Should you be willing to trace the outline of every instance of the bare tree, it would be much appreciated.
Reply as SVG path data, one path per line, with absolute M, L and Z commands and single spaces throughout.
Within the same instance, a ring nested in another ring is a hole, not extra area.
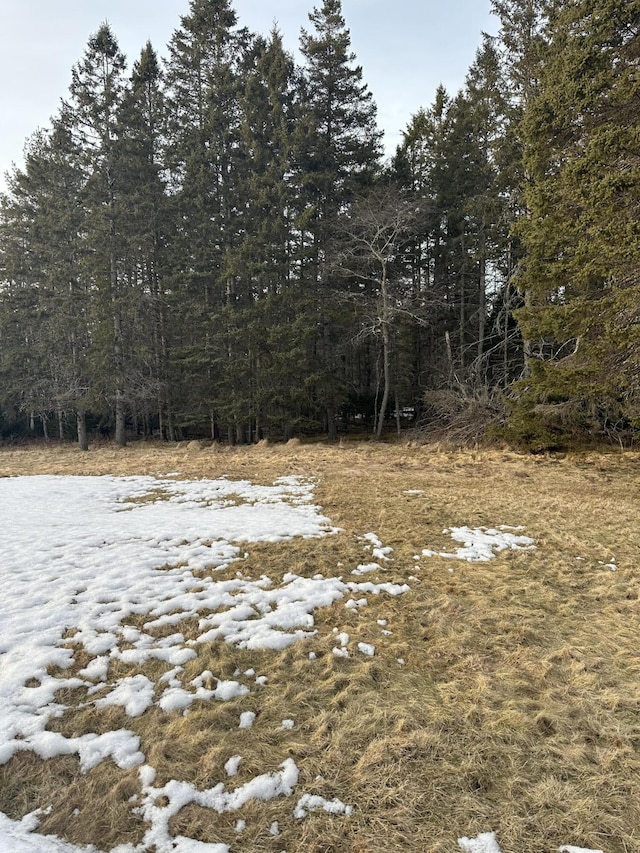
M 408 236 L 419 212 L 419 206 L 415 199 L 409 199 L 393 186 L 386 185 L 373 188 L 367 195 L 357 200 L 340 221 L 333 260 L 332 270 L 355 281 L 356 287 L 345 295 L 359 304 L 361 311 L 366 320 L 362 333 L 379 337 L 381 348 L 383 391 L 376 415 L 374 431 L 376 440 L 381 438 L 385 415 L 391 392 L 391 357 L 394 326 L 400 317 L 410 316 L 418 319 L 414 304 L 410 299 L 401 259 L 402 247 Z

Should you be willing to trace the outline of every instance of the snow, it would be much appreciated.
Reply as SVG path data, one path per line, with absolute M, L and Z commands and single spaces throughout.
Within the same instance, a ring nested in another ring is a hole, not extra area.
M 497 842 L 495 832 L 480 833 L 476 838 L 469 838 L 465 837 L 458 839 L 458 844 L 463 853 L 501 853 L 501 850 Z
M 185 684 L 184 664 L 197 659 L 199 644 L 221 639 L 243 649 L 279 650 L 316 634 L 314 612 L 341 599 L 353 610 L 366 607 L 370 596 L 400 596 L 411 590 L 407 583 L 376 583 L 356 578 L 383 569 L 394 553 L 372 531 L 360 537 L 375 562 L 358 564 L 349 581 L 329 573 L 306 578 L 289 572 L 278 582 L 265 575 L 259 578 L 217 573 L 247 558 L 246 542 L 283 542 L 296 537 L 319 537 L 339 532 L 313 503 L 313 483 L 297 477 L 283 477 L 270 486 L 256 486 L 246 481 L 214 480 L 180 481 L 177 472 L 163 477 L 72 477 L 50 476 L 0 478 L 0 503 L 3 508 L 3 582 L 0 598 L 0 765 L 20 751 L 30 751 L 44 759 L 76 753 L 83 773 L 108 759 L 124 770 L 137 768 L 141 792 L 131 805 L 147 826 L 141 845 L 119 845 L 116 853 L 231 853 L 228 845 L 170 836 L 169 821 L 189 803 L 223 814 L 239 810 L 251 800 L 290 798 L 300 781 L 294 758 L 230 791 L 222 782 L 205 791 L 175 778 L 156 788 L 156 770 L 146 762 L 138 735 L 126 728 L 70 738 L 47 729 L 50 720 L 63 714 L 66 707 L 57 699 L 62 689 L 77 690 L 77 704 L 100 708 L 120 707 L 128 717 L 138 718 L 154 705 L 167 714 L 187 713 L 194 702 L 241 702 L 253 691 L 269 690 L 267 677 L 249 669 L 243 676 L 255 677 L 252 689 L 237 680 L 223 680 L 207 669 Z M 0 812 L 0 849 L 18 853 L 97 853 L 93 847 L 77 847 L 52 836 L 34 835 L 40 820 L 36 812 L 14 822 Z M 475 561 L 491 559 L 500 550 L 533 548 L 533 541 L 510 528 L 459 528 L 448 531 L 462 547 L 444 556 Z M 299 821 L 316 809 L 347 818 L 355 807 L 304 792 L 290 808 Z M 166 667 L 155 683 L 142 673 L 110 680 L 112 663 L 138 667 L 153 660 Z M 493 832 L 459 839 L 463 853 L 501 853 Z M 334 654 L 349 658 L 350 635 L 336 629 Z M 197 640 L 187 640 L 179 629 L 181 622 L 198 618 Z M 74 678 L 61 675 L 79 652 L 87 661 Z M 223 766 L 229 780 L 237 774 L 242 756 L 233 754 Z M 251 728 L 257 714 L 239 709 L 239 728 Z M 357 642 L 360 653 L 374 656 L 375 646 Z M 595 853 L 564 845 L 560 853 Z M 246 820 L 236 820 L 236 833 L 245 831 Z M 284 719 L 280 729 L 294 728 L 293 719 Z M 263 830 L 280 833 L 276 820 Z
M 300 819 L 304 819 L 310 811 L 320 810 L 320 809 L 332 814 L 350 816 L 353 812 L 353 807 L 344 804 L 343 802 L 336 798 L 330 801 L 320 796 L 316 795 L 304 794 L 298 801 L 293 813 L 294 817 Z
M 173 853 L 230 853 L 230 847 L 222 843 L 206 843 L 191 839 L 181 836 L 177 836 L 174 840 L 174 845 L 171 849 Z
M 95 853 L 95 847 L 78 847 L 67 843 L 53 836 L 31 835 L 32 831 L 37 828 L 38 820 L 32 820 L 28 814 L 22 821 L 13 822 L 0 811 L 0 852 L 5 853 L 81 853 Z
M 137 737 L 130 732 L 73 738 L 46 731 L 48 719 L 65 711 L 55 700 L 55 693 L 64 687 L 107 690 L 94 700 L 97 706 L 120 705 L 131 718 L 141 715 L 154 701 L 154 684 L 141 674 L 108 685 L 109 663 L 119 660 L 135 666 L 152 659 L 163 661 L 174 670 L 157 704 L 168 713 L 186 709 L 195 700 L 229 701 L 249 691 L 243 684 L 219 681 L 215 690 L 185 688 L 178 679 L 179 668 L 198 654 L 178 631 L 157 640 L 150 632 L 207 610 L 226 640 L 257 648 L 285 646 L 312 632 L 291 629 L 313 626 L 312 610 L 345 594 L 344 586 L 335 579 L 308 583 L 306 579 L 289 575 L 282 589 L 265 577 L 256 581 L 240 579 L 217 582 L 214 575 L 196 576 L 205 566 L 223 568 L 241 557 L 237 541 L 284 541 L 295 536 L 321 536 L 335 531 L 312 503 L 312 484 L 288 477 L 269 487 L 225 480 L 184 482 L 143 477 L 41 477 L 2 478 L 0 496 L 4 514 L 3 545 L 4 564 L 12 569 L 2 589 L 0 716 L 0 762 L 5 763 L 17 750 L 30 750 L 44 758 L 77 752 L 85 769 L 111 756 L 121 768 L 143 762 Z M 75 649 L 84 649 L 92 658 L 75 679 L 54 677 L 47 672 L 50 667 L 68 668 Z M 142 630 L 126 623 L 129 618 L 149 614 Z
M 456 549 L 454 553 L 444 552 L 438 552 L 428 549 L 422 550 L 422 556 L 431 557 L 436 556 L 473 562 L 484 562 L 494 559 L 497 554 L 504 550 L 531 550 L 535 548 L 535 542 L 532 538 L 514 533 L 509 531 L 522 529 L 502 525 L 499 529 L 482 527 L 472 529 L 466 526 L 445 529 L 443 533 L 449 533 L 454 541 L 462 543 L 462 547 Z
M 221 814 L 238 810 L 251 800 L 267 801 L 279 797 L 289 797 L 300 779 L 298 769 L 293 759 L 289 758 L 283 762 L 280 770 L 260 775 L 232 791 L 227 791 L 224 784 L 220 783 L 210 789 L 200 790 L 190 783 L 171 780 L 164 786 L 158 788 L 143 783 L 143 804 L 138 811 L 144 820 L 149 823 L 150 827 L 145 834 L 141 849 L 145 850 L 154 845 L 159 853 L 166 851 L 174 851 L 174 842 L 169 833 L 169 821 L 186 805 L 193 803 L 204 808 L 210 808 Z M 167 803 L 162 805 L 156 805 L 159 802 Z
M 587 848 L 583 848 L 570 845 L 563 845 L 558 848 L 559 853 L 604 853 L 600 850 L 592 850 Z
M 239 728 L 243 729 L 247 729 L 252 728 L 256 717 L 256 713 L 249 711 L 240 714 Z
M 464 853 L 503 853 L 497 841 L 495 832 L 484 832 L 473 838 L 462 837 L 458 839 L 458 845 Z M 567 845 L 563 845 L 558 848 L 559 853 L 604 853 L 600 850 L 595 850 Z
M 394 550 L 390 547 L 384 547 L 383 544 L 379 538 L 375 533 L 370 532 L 361 537 L 365 541 L 367 542 L 372 551 L 372 554 L 377 560 L 388 561 L 392 558 L 388 557 Z
M 128 716 L 135 717 L 142 715 L 153 702 L 153 698 L 155 685 L 145 676 L 140 674 L 135 676 L 125 678 L 117 682 L 115 687 L 104 697 L 95 700 L 95 706 L 102 707 L 113 705 L 121 705 Z
M 228 777 L 231 777 L 237 775 L 238 770 L 241 760 L 242 760 L 240 755 L 234 755 L 225 763 L 224 768 L 226 773 Z

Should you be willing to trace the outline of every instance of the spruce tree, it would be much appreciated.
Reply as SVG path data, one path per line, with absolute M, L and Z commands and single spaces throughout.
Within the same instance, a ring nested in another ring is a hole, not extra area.
M 280 33 L 274 27 L 268 40 L 257 39 L 254 47 L 255 60 L 247 75 L 242 101 L 242 150 L 248 166 L 244 174 L 243 197 L 246 201 L 244 235 L 236 255 L 237 267 L 247 279 L 251 299 L 240 319 L 246 341 L 244 350 L 250 363 L 246 385 L 250 388 L 249 400 L 245 400 L 244 410 L 251 415 L 254 423 L 248 425 L 253 435 L 274 435 L 288 439 L 300 424 L 306 404 L 305 389 L 311 369 L 306 350 L 314 319 L 299 283 L 296 230 L 294 220 L 297 196 L 294 136 L 299 109 L 298 74 L 292 58 L 284 49 Z
M 307 284 L 314 289 L 318 314 L 316 322 L 319 333 L 316 339 L 314 356 L 322 368 L 316 395 L 324 405 L 327 430 L 330 437 L 335 437 L 337 409 L 344 392 L 344 375 L 341 369 L 340 344 L 350 334 L 343 324 L 345 314 L 332 310 L 327 297 L 327 257 L 339 213 L 350 203 L 356 192 L 370 184 L 379 168 L 381 136 L 376 126 L 376 109 L 371 94 L 363 81 L 362 68 L 355 64 L 355 58 L 339 0 L 325 0 L 320 8 L 314 8 L 309 17 L 314 29 L 310 32 L 302 30 L 301 51 L 305 59 L 305 107 L 301 122 L 303 137 L 299 145 L 301 196 L 301 212 L 298 220 L 302 242 L 309 250 L 311 264 L 306 274 Z
M 8 180 L 8 192 L 0 201 L 0 243 L 1 273 L 4 284 L 0 301 L 0 321 L 2 348 L 0 357 L 5 404 L 26 414 L 39 415 L 46 435 L 49 414 L 56 414 L 59 438 L 66 437 L 65 418 L 68 413 L 75 416 L 79 447 L 87 450 L 85 412 L 92 398 L 88 367 L 90 355 L 89 284 L 84 271 L 84 213 L 82 199 L 85 177 L 78 164 L 76 149 L 63 121 L 55 120 L 51 130 L 36 132 L 25 148 L 25 169 L 14 168 Z
M 639 0 L 581 0 L 569 6 L 555 4 L 549 26 L 551 46 L 537 94 L 524 117 L 525 164 L 530 176 L 526 199 L 531 214 L 520 226 L 526 253 L 519 280 L 531 296 L 520 317 L 524 334 L 532 340 L 532 375 L 521 391 L 513 422 L 514 432 L 542 442 L 562 441 L 568 434 L 603 436 L 636 425 L 640 340 L 636 334 L 640 196 L 639 87 L 637 76 L 638 48 L 637 23 L 640 13 Z
M 125 294 L 118 261 L 121 249 L 118 243 L 118 183 L 116 146 L 118 115 L 124 87 L 125 58 L 109 25 L 105 22 L 89 40 L 84 56 L 73 68 L 69 102 L 63 111 L 68 131 L 77 144 L 86 179 L 83 201 L 87 212 L 86 233 L 89 250 L 86 257 L 87 273 L 92 279 L 95 290 L 93 302 L 97 327 L 94 340 L 101 353 L 94 361 L 94 381 L 115 410 L 115 442 L 120 445 L 126 444 L 126 408 L 127 392 L 125 376 L 126 357 L 125 346 L 126 322 Z
M 221 416 L 231 439 L 235 426 L 232 413 L 225 411 L 229 388 L 225 381 L 233 360 L 234 347 L 233 316 L 240 298 L 238 277 L 233 268 L 233 258 L 242 230 L 243 201 L 240 194 L 242 163 L 240 143 L 242 67 L 250 39 L 247 31 L 237 29 L 237 17 L 228 0 L 191 0 L 189 11 L 172 37 L 166 74 L 169 117 L 167 153 L 175 235 L 173 243 L 175 306 L 181 319 L 181 337 L 176 346 L 178 378 L 182 388 L 183 426 L 209 424 L 212 435 L 216 435 Z
M 172 439 L 174 435 L 171 399 L 170 330 L 168 320 L 168 241 L 169 237 L 168 200 L 163 174 L 166 139 L 166 110 L 164 101 L 162 74 L 155 51 L 148 42 L 133 66 L 130 82 L 123 96 L 118 116 L 116 151 L 118 203 L 118 234 L 123 274 L 131 298 L 127 369 L 130 403 L 138 415 L 157 423 L 160 436 Z

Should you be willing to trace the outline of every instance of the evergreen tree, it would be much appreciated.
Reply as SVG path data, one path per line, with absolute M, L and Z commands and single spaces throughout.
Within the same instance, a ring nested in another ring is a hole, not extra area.
M 168 270 L 167 243 L 169 235 L 168 202 L 163 175 L 164 149 L 166 145 L 166 112 L 162 87 L 162 76 L 156 53 L 148 42 L 133 67 L 130 83 L 124 94 L 118 117 L 116 155 L 118 182 L 118 234 L 123 274 L 130 297 L 130 321 L 129 350 L 126 371 L 130 405 L 147 420 L 152 414 L 157 420 L 160 437 L 174 438 L 171 398 L 170 342 L 167 286 Z
M 191 0 L 189 14 L 184 16 L 169 45 L 170 56 L 167 68 L 168 107 L 170 112 L 168 158 L 175 225 L 173 278 L 176 295 L 175 308 L 181 319 L 181 340 L 177 342 L 178 379 L 182 389 L 183 425 L 209 423 L 214 436 L 220 416 L 224 416 L 230 437 L 235 428 L 232 413 L 224 409 L 229 396 L 228 378 L 234 355 L 233 314 L 246 295 L 240 292 L 232 261 L 242 230 L 243 199 L 241 193 L 242 156 L 240 147 L 242 67 L 250 40 L 246 30 L 237 30 L 237 18 L 228 0 Z
M 298 219 L 302 243 L 310 248 L 311 265 L 306 282 L 314 288 L 318 314 L 316 324 L 319 331 L 315 344 L 314 359 L 322 364 L 322 376 L 316 389 L 318 400 L 324 404 L 328 434 L 333 438 L 336 434 L 336 416 L 340 398 L 344 393 L 344 376 L 340 368 L 339 342 L 348 338 L 348 331 L 339 325 L 345 318 L 331 308 L 326 290 L 328 250 L 339 213 L 351 202 L 356 191 L 369 185 L 379 168 L 380 134 L 376 127 L 376 112 L 372 97 L 362 79 L 362 67 L 355 65 L 355 57 L 350 46 L 350 34 L 342 14 L 340 0 L 324 0 L 322 7 L 314 9 L 309 16 L 314 32 L 302 31 L 301 51 L 305 59 L 305 109 L 301 123 L 301 139 L 299 144 L 301 195 L 301 214 Z M 324 285 L 318 289 L 316 285 L 324 280 Z
M 117 154 L 116 149 L 118 114 L 124 87 L 125 59 L 108 24 L 104 23 L 89 40 L 84 56 L 73 68 L 69 102 L 65 107 L 63 115 L 69 133 L 78 147 L 86 178 L 83 202 L 88 215 L 86 221 L 88 249 L 86 256 L 87 272 L 92 279 L 95 292 L 92 298 L 96 322 L 95 343 L 101 352 L 94 361 L 94 382 L 115 408 L 115 442 L 120 445 L 126 444 L 126 406 L 127 392 L 125 376 L 126 354 L 125 349 L 126 295 L 118 262 L 121 250 L 118 244 Z
M 254 434 L 274 434 L 288 438 L 302 421 L 307 401 L 305 391 L 311 370 L 308 359 L 308 343 L 314 316 L 300 286 L 296 228 L 294 223 L 297 195 L 294 136 L 299 109 L 299 74 L 290 55 L 285 52 L 280 33 L 274 28 L 268 41 L 257 39 L 255 46 L 255 62 L 247 75 L 243 98 L 242 150 L 249 167 L 245 172 L 245 232 L 236 256 L 237 267 L 247 279 L 246 287 L 252 298 L 240 321 L 247 342 L 244 348 L 248 362 L 246 384 L 250 388 L 249 401 L 244 400 L 244 411 L 254 418 L 249 430 Z
M 520 316 L 523 333 L 532 341 L 531 376 L 521 391 L 512 426 L 517 433 L 551 443 L 568 434 L 603 435 L 636 423 L 640 341 L 637 334 L 640 180 L 638 45 L 637 23 L 640 13 L 639 0 L 581 0 L 570 5 L 555 4 L 548 29 L 551 46 L 537 95 L 527 109 L 523 126 L 526 144 L 525 163 L 530 176 L 526 200 L 531 213 L 520 229 L 526 252 L 520 280 L 530 297 Z
M 65 414 L 75 413 L 79 447 L 87 449 L 85 411 L 91 398 L 88 366 L 91 336 L 89 321 L 89 286 L 83 271 L 84 212 L 81 202 L 85 175 L 78 167 L 75 149 L 63 122 L 55 121 L 52 131 L 36 133 L 25 148 L 25 170 L 15 168 L 8 181 L 9 192 L 1 200 L 0 239 L 1 273 L 4 285 L 0 302 L 0 359 L 5 405 L 41 419 L 44 435 L 48 436 L 47 420 L 55 412 L 60 438 L 65 437 Z

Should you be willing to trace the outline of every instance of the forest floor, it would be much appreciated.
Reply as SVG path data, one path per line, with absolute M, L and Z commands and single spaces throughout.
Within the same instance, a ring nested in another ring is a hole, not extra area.
M 179 484 L 224 478 L 225 510 L 270 506 L 278 525 L 292 507 L 302 520 L 289 536 L 243 533 L 221 533 L 215 567 L 207 566 L 207 549 L 193 548 L 183 560 L 143 568 L 164 579 L 148 586 L 149 603 L 98 629 L 96 610 L 73 625 L 68 607 L 55 644 L 60 663 L 39 671 L 31 653 L 11 664 L 24 680 L 20 689 L 46 695 L 28 727 L 0 738 L 0 834 L 29 850 L 30 830 L 107 851 L 274 853 L 406 853 L 492 850 L 492 831 L 503 853 L 551 852 L 566 844 L 614 853 L 640 852 L 640 663 L 639 646 L 640 454 L 627 451 L 536 457 L 503 450 L 451 451 L 435 447 L 369 443 L 260 445 L 244 449 L 193 444 L 94 446 L 87 453 L 58 445 L 0 449 L 0 496 L 13 513 L 1 540 L 11 543 L 0 560 L 0 697 L 20 722 L 26 708 L 3 688 L 2 651 L 9 655 L 13 578 L 37 563 L 53 585 L 67 570 L 62 559 L 54 577 L 35 507 L 12 491 L 28 475 L 57 475 L 55 536 L 64 537 L 64 484 L 70 475 L 161 478 L 157 491 L 146 480 L 108 481 L 110 489 L 131 488 L 132 519 L 146 501 L 165 506 Z M 82 751 L 95 735 L 126 731 L 139 746 L 140 758 L 126 750 L 92 763 Z M 136 549 L 114 553 L 117 567 L 93 540 L 98 567 L 127 583 L 137 576 Z M 297 623 L 279 620 L 296 590 L 315 582 L 324 590 Z M 24 609 L 34 628 L 50 612 L 45 582 Z M 205 595 L 243 583 L 243 604 L 231 597 L 216 611 Z M 217 503 L 200 485 L 199 497 L 183 492 L 198 511 Z M 158 605 L 179 598 L 166 584 L 180 581 L 190 604 Z M 282 491 L 252 493 L 248 483 L 267 488 L 284 476 Z M 185 528 L 183 546 L 193 546 L 197 532 Z M 23 519 L 32 532 L 12 540 Z M 43 737 L 50 737 L 51 757 L 44 761 Z M 246 632 L 264 617 L 264 634 Z M 114 636 L 110 651 L 93 640 Z M 68 530 L 79 531 L 82 517 L 73 517 Z M 82 516 L 82 505 L 69 505 L 69 515 Z M 267 587 L 279 592 L 268 601 L 260 597 Z M 204 596 L 198 613 L 192 607 L 195 595 Z M 232 611 L 237 638 L 225 620 Z

